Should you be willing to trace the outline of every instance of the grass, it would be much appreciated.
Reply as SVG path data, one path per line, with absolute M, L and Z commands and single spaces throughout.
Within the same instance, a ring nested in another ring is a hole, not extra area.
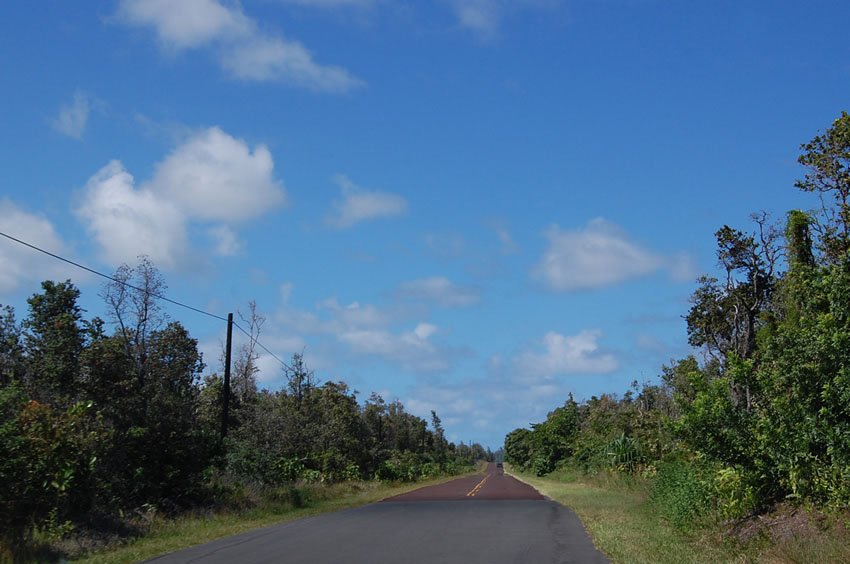
M 509 473 L 529 484 L 545 495 L 571 508 L 581 519 L 597 547 L 608 556 L 611 562 L 661 564 L 708 563 L 746 561 L 735 559 L 723 548 L 695 537 L 689 537 L 663 522 L 648 502 L 646 489 L 642 484 L 622 482 L 594 485 L 577 481 L 575 475 L 557 472 L 543 478 L 527 473 L 519 473 L 509 468 Z
M 743 543 L 728 534 L 729 527 L 718 524 L 687 532 L 675 528 L 659 515 L 658 509 L 648 500 L 648 483 L 639 479 L 625 479 L 617 475 L 604 474 L 596 478 L 584 477 L 574 473 L 558 471 L 542 478 L 529 473 L 518 472 L 508 467 L 508 472 L 539 490 L 543 494 L 571 508 L 581 519 L 597 547 L 615 563 L 701 564 L 758 562 L 782 564 L 835 563 L 850 562 L 850 538 L 843 522 L 848 516 L 835 515 L 830 518 L 800 509 L 781 508 L 760 520 L 766 523 L 798 527 L 797 533 L 778 537 L 770 536 L 767 532 L 770 527 L 763 526 L 753 538 Z M 822 520 L 822 527 L 811 527 L 810 522 Z
M 309 491 L 309 500 L 305 507 L 296 507 L 289 503 L 265 503 L 245 512 L 220 512 L 207 515 L 188 515 L 175 519 L 153 519 L 146 535 L 104 549 L 72 561 L 90 564 L 112 564 L 136 562 L 220 538 L 267 526 L 325 513 L 357 507 L 428 485 L 438 484 L 461 476 L 452 476 L 414 483 L 389 485 L 377 482 L 353 482 L 324 487 L 317 487 Z

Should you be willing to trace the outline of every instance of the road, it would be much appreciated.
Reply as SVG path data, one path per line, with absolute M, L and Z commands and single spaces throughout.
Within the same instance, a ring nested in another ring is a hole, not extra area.
M 150 561 L 159 564 L 186 563 L 222 564 L 241 563 L 400 563 L 603 563 L 608 561 L 592 544 L 581 523 L 572 511 L 554 502 L 544 499 L 537 491 L 490 464 L 485 473 L 423 488 L 362 507 L 281 524 L 225 538 L 160 557 Z

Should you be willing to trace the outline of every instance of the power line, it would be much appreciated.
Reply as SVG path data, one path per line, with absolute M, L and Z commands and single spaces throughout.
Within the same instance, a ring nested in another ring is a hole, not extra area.
M 46 250 L 0 231 L 1 236 L 27 247 L 91 273 L 161 300 L 179 306 L 224 322 L 228 322 L 227 318 L 200 309 L 192 306 L 169 298 L 157 293 L 140 288 L 126 281 L 117 279 L 116 278 Z M 250 338 L 253 343 L 259 346 L 281 364 L 285 369 L 290 367 L 273 353 L 251 334 L 236 323 L 231 321 L 239 330 Z
M 112 276 L 103 273 L 73 261 L 21 240 L 0 231 L 0 235 L 25 246 L 94 274 L 136 290 L 170 303 L 222 321 L 228 321 L 223 317 L 171 299 L 159 294 L 138 287 L 125 281 L 116 279 Z
M 249 337 L 252 343 L 257 345 L 261 348 L 278 362 L 286 369 L 290 369 L 290 366 L 288 365 L 272 352 L 250 333 L 243 328 L 237 323 L 233 320 L 232 324 L 244 334 Z

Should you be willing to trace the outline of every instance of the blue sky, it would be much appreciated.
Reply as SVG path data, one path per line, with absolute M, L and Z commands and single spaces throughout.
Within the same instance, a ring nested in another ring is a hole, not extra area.
M 267 319 L 260 340 L 283 359 L 301 350 L 321 380 L 345 380 L 365 398 L 374 390 L 423 416 L 436 408 L 452 440 L 475 440 L 497 448 L 508 430 L 540 420 L 572 391 L 577 398 L 626 390 L 632 380 L 654 381 L 662 363 L 689 353 L 683 319 L 697 275 L 715 270 L 713 231 L 724 224 L 747 229 L 749 213 L 763 209 L 780 220 L 787 209 L 817 205 L 793 188 L 800 146 L 850 106 L 850 47 L 845 39 L 850 7 L 846 2 L 678 2 L 646 0 L 450 0 L 426 2 L 379 0 L 126 0 L 100 3 L 16 3 L 0 23 L 0 144 L 0 225 L 3 231 L 106 272 L 145 253 L 164 271 L 170 297 L 224 316 L 254 300 Z M 25 315 L 25 300 L 44 278 L 73 278 L 91 315 L 104 315 L 98 279 L 3 240 L 0 244 L 0 300 Z M 199 340 L 210 370 L 217 370 L 224 324 L 188 311 L 167 307 Z M 273 358 L 263 355 L 260 386 L 280 387 L 282 376 Z

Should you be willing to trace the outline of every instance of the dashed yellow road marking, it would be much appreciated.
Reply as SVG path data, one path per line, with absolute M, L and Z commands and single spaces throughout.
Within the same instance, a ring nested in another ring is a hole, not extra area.
M 474 497 L 476 493 L 478 493 L 483 486 L 485 482 L 489 479 L 490 475 L 491 474 L 487 474 L 471 491 L 466 494 L 467 497 Z

